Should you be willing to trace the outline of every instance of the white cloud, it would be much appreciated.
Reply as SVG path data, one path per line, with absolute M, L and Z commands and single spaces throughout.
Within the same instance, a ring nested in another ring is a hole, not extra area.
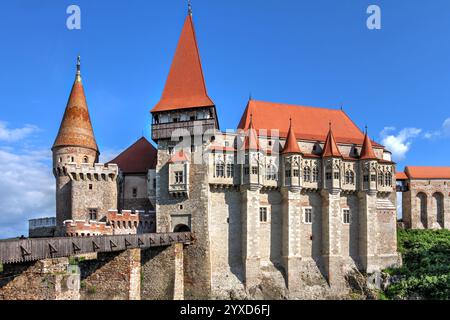
M 0 202 L 2 205 L 2 214 L 0 214 L 0 239 L 22 235 L 28 236 L 28 220 L 32 218 L 55 215 L 55 183 L 49 162 L 51 160 L 49 151 L 43 150 L 14 152 L 0 149 L 0 166 L 2 169 L 0 176 Z
M 395 134 L 396 128 L 394 127 L 385 127 L 383 131 L 381 132 L 382 142 L 391 153 L 392 151 L 393 159 L 397 161 L 405 159 L 406 154 L 410 149 L 412 142 L 414 138 L 418 137 L 422 130 L 417 128 L 406 128 Z
M 446 137 L 450 137 L 450 118 L 447 118 L 443 123 L 440 129 L 435 131 L 426 132 L 423 136 L 427 139 L 432 139 Z
M 38 131 L 38 127 L 31 125 L 26 125 L 22 128 L 18 128 L 12 129 L 8 128 L 8 123 L 3 121 L 0 121 L 0 141 L 9 142 L 15 142 L 21 140 Z
M 124 151 L 125 150 L 121 150 L 115 149 L 107 148 L 103 150 L 102 150 L 99 158 L 99 162 L 102 163 L 106 163 L 112 160 L 117 157 L 120 153 Z

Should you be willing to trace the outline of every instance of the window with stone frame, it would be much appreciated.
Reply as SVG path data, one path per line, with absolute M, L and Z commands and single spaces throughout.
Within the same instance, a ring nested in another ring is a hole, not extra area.
M 226 167 L 227 168 L 226 173 L 227 178 L 233 178 L 234 176 L 234 164 L 230 163 L 228 163 Z
M 374 173 L 372 174 L 371 175 L 371 180 L 372 182 L 376 182 L 376 174 Z
M 269 219 L 268 218 L 268 208 L 266 207 L 260 207 L 259 211 L 260 215 L 260 222 L 265 223 L 266 221 L 267 223 Z
M 350 213 L 350 209 L 343 209 L 343 223 L 346 224 L 350 224 L 351 218 Z
M 293 169 L 293 177 L 299 177 L 300 176 L 300 172 L 299 169 Z
M 98 210 L 95 208 L 92 208 L 88 209 L 88 218 L 89 220 L 96 221 L 98 217 L 97 212 L 98 214 Z
M 256 175 L 257 173 L 258 175 L 258 167 L 256 166 L 252 166 L 251 170 L 252 174 Z
M 220 161 L 216 163 L 216 169 L 215 171 L 216 177 L 221 178 L 225 177 L 225 166 L 223 162 L 221 161 Z
M 386 172 L 388 173 L 385 173 L 385 186 L 392 186 L 392 174 L 390 172 Z
M 340 173 L 338 172 L 334 172 L 334 179 L 339 180 L 340 178 Z
M 313 220 L 313 209 L 311 208 L 304 208 L 304 215 L 303 222 L 306 224 L 312 224 Z
M 175 184 L 183 184 L 184 182 L 184 175 L 183 171 L 177 171 L 173 174 L 175 174 Z
M 354 184 L 355 176 L 353 171 L 351 170 L 347 170 L 345 174 L 345 184 L 350 184 L 350 185 Z
M 314 167 L 312 171 L 312 182 L 318 182 L 319 180 L 319 169 L 316 167 Z
M 382 172 L 379 172 L 378 175 L 378 184 L 379 186 L 383 186 L 384 184 L 384 176 Z
M 266 169 L 266 179 L 269 180 L 276 180 L 277 178 L 277 172 L 276 168 L 273 164 L 269 164 Z
M 249 175 L 250 172 L 249 167 L 244 167 L 244 173 L 245 175 Z
M 326 172 L 326 180 L 332 180 L 332 172 Z
M 132 189 L 132 196 L 133 198 L 137 198 L 138 189 L 135 187 Z
M 307 165 L 305 168 L 304 166 L 303 173 L 303 178 L 304 182 L 310 182 L 311 180 L 311 170 Z
M 363 177 L 363 181 L 365 182 L 369 182 L 369 175 L 367 174 L 366 173 Z

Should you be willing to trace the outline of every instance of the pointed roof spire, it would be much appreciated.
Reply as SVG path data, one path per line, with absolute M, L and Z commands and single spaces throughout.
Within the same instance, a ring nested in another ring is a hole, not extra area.
M 92 127 L 91 121 L 86 100 L 83 86 L 81 81 L 80 64 L 80 58 L 78 55 L 77 62 L 77 67 L 76 78 L 72 88 L 58 134 L 52 148 L 67 146 L 85 147 L 93 150 L 99 152 Z
M 260 148 L 258 136 L 253 124 L 253 114 L 251 114 L 250 117 L 250 121 L 248 129 L 248 136 L 246 136 L 244 143 L 245 150 L 251 150 L 255 151 L 256 150 L 260 150 Z
M 192 16 L 192 9 L 191 0 L 188 0 L 188 15 Z
M 329 121 L 329 130 L 324 146 L 323 150 L 322 157 L 342 157 L 342 155 L 340 152 L 333 134 L 331 121 L 330 123 Z
M 157 112 L 181 109 L 203 107 L 209 107 L 214 106 L 214 102 L 208 96 L 203 74 L 199 52 L 192 18 L 191 14 L 188 14 L 185 21 L 184 25 L 172 64 L 161 99 L 151 112 Z
M 367 125 L 365 128 L 365 135 L 361 151 L 360 159 L 363 160 L 372 160 L 377 159 L 377 158 L 373 149 L 372 143 L 368 135 Z
M 296 139 L 295 130 L 292 124 L 292 120 L 290 117 L 290 125 L 287 137 L 286 142 L 282 151 L 282 154 L 291 153 L 301 153 L 301 151 Z

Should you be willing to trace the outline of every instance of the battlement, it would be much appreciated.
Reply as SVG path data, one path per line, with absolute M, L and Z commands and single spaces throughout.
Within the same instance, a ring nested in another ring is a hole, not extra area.
M 107 216 L 107 220 L 110 224 L 114 230 L 114 234 L 129 233 L 143 233 L 150 232 L 154 229 L 155 221 L 155 214 L 148 214 L 144 211 L 123 210 L 120 212 L 117 210 L 109 210 Z
M 85 236 L 111 235 L 113 234 L 113 230 L 111 226 L 110 226 L 105 222 L 90 221 L 80 220 L 67 220 L 63 222 L 65 230 L 65 234 L 72 237 Z
M 64 165 L 62 173 L 68 175 L 71 179 L 77 181 L 81 180 L 82 181 L 86 180 L 93 181 L 115 181 L 117 178 L 119 170 L 117 164 L 99 164 L 97 163 L 93 165 L 89 164 L 83 164 L 79 165 L 74 163 Z

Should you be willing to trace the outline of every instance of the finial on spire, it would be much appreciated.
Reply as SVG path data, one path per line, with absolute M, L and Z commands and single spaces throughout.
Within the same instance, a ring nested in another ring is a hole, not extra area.
M 369 126 L 365 125 L 365 134 L 369 133 L 368 132 L 368 127 Z
M 332 123 L 333 122 L 329 121 L 329 128 L 331 131 L 332 127 Z
M 76 80 L 77 82 L 81 82 L 81 58 L 79 54 L 77 57 L 77 65 Z
M 192 15 L 192 9 L 191 0 L 188 0 L 188 13 L 191 17 Z

